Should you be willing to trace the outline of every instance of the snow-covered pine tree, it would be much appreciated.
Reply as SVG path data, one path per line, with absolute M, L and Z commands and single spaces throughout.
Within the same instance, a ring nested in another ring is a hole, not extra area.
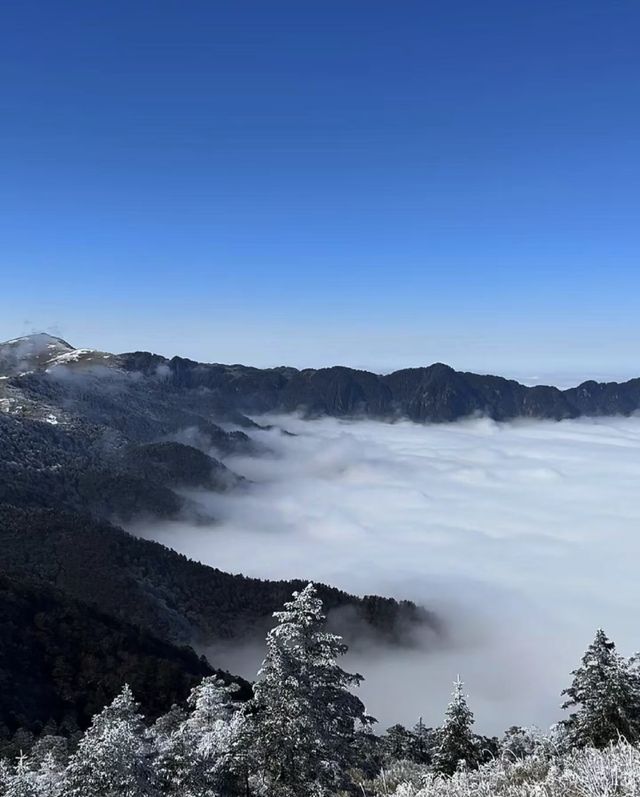
M 63 789 L 64 797 L 154 797 L 158 793 L 155 787 L 153 773 L 151 735 L 144 723 L 129 687 L 125 686 L 120 694 L 99 714 L 94 717 L 90 726 L 83 736 L 67 767 Z
M 154 773 L 160 793 L 166 796 L 180 794 L 186 791 L 185 784 L 186 777 L 192 760 L 192 750 L 181 731 L 188 714 L 180 707 L 174 705 L 167 714 L 160 717 L 152 727 L 151 732 L 155 756 L 153 764 Z
M 13 771 L 4 776 L 5 783 L 2 793 L 3 797 L 45 797 L 45 795 L 39 793 L 36 782 L 35 774 L 28 765 L 26 757 L 21 754 Z
M 34 744 L 29 753 L 28 757 L 29 765 L 36 769 L 45 764 L 50 768 L 53 764 L 58 770 L 63 770 L 69 758 L 69 741 L 67 738 L 53 734 L 44 734 Z
M 442 774 L 452 775 L 462 763 L 468 768 L 476 768 L 479 757 L 476 740 L 472 728 L 474 720 L 472 712 L 469 708 L 463 690 L 463 683 L 458 676 L 455 682 L 451 700 L 445 713 L 445 720 L 437 735 L 437 745 L 434 751 L 433 760 L 434 770 Z
M 3 758 L 0 758 L 0 794 L 6 794 L 10 781 L 13 776 L 12 768 L 7 760 Z
M 183 797 L 228 793 L 236 768 L 234 764 L 235 744 L 241 718 L 231 697 L 238 687 L 227 687 L 222 680 L 213 675 L 205 679 L 193 689 L 188 699 L 191 710 L 188 715 L 176 708 L 155 724 L 153 732 L 157 754 L 155 764 L 160 790 L 163 795 L 179 795 Z
M 190 774 L 191 779 L 198 785 L 205 788 L 204 794 L 228 795 L 235 792 L 239 777 L 245 775 L 244 732 L 245 719 L 243 713 L 238 710 L 238 704 L 234 699 L 234 695 L 239 689 L 237 684 L 226 685 L 221 679 L 214 676 L 205 679 L 192 690 L 189 700 L 192 711 L 184 725 L 185 734 L 196 742 L 195 749 L 196 758 Z M 193 794 L 201 795 L 201 791 Z
M 4 797 L 65 797 L 62 790 L 63 774 L 64 770 L 60 762 L 55 760 L 53 754 L 47 753 L 38 761 L 29 756 L 20 755 L 16 764 L 13 768 L 7 766 L 0 762 L 0 794 Z
M 348 690 L 361 682 L 362 676 L 344 671 L 336 661 L 348 649 L 340 637 L 326 632 L 322 604 L 313 585 L 309 584 L 304 590 L 293 594 L 293 600 L 285 604 L 284 609 L 274 614 L 278 624 L 267 635 L 267 654 L 258 675 L 253 698 L 246 711 L 251 733 L 254 769 L 263 779 L 255 785 L 263 794 L 282 797 L 331 794 L 348 781 L 348 772 L 356 762 L 357 748 L 355 741 L 356 725 L 367 725 L 374 720 L 367 716 L 362 702 Z
M 577 708 L 563 723 L 568 732 L 571 745 L 576 747 L 591 746 L 602 748 L 612 742 L 617 742 L 621 736 L 632 744 L 640 740 L 640 678 L 635 668 L 615 650 L 615 645 L 606 635 L 602 629 L 598 629 L 594 640 L 583 656 L 581 666 L 573 672 L 573 684 L 561 693 L 569 698 L 562 704 L 564 709 Z
M 538 749 L 542 749 L 544 742 L 544 738 L 541 732 L 536 728 L 529 728 L 518 726 L 510 726 L 504 733 L 502 738 L 499 743 L 500 753 L 507 756 L 512 760 L 523 760 L 529 756 L 534 755 Z
M 41 797 L 39 796 L 35 780 L 35 773 L 28 767 L 25 755 L 21 755 L 18 760 L 14 772 L 8 777 L 6 788 L 3 792 L 4 797 Z

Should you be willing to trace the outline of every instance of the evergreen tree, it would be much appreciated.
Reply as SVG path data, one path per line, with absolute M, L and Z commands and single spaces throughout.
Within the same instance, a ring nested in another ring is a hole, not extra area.
M 561 693 L 569 698 L 562 704 L 564 709 L 577 708 L 563 723 L 569 734 L 570 744 L 580 747 L 590 745 L 601 748 L 623 737 L 632 744 L 640 740 L 640 678 L 635 667 L 617 653 L 614 643 L 608 639 L 603 630 L 599 629 L 592 644 L 588 648 L 583 657 L 581 666 L 573 672 L 573 684 Z
M 360 700 L 348 689 L 362 681 L 361 675 L 347 673 L 336 662 L 348 649 L 341 638 L 324 630 L 326 619 L 322 613 L 322 604 L 313 585 L 310 584 L 274 615 L 278 625 L 267 635 L 267 653 L 254 689 L 254 698 L 246 710 L 251 730 L 255 769 L 264 776 L 259 788 L 266 794 L 295 797 L 333 793 L 347 781 L 349 769 L 357 762 L 356 725 L 371 723 Z
M 478 763 L 478 752 L 476 740 L 472 728 L 474 720 L 473 715 L 467 704 L 463 689 L 463 683 L 458 676 L 454 684 L 452 699 L 445 713 L 445 721 L 438 733 L 438 743 L 433 755 L 433 765 L 435 770 L 441 774 L 452 775 L 462 763 L 469 768 L 475 768 Z
M 426 764 L 431 761 L 432 753 L 432 749 L 434 745 L 434 732 L 431 728 L 427 728 L 424 724 L 422 717 L 420 717 L 413 730 L 413 740 L 411 750 L 411 759 L 415 762 L 421 764 Z
M 154 761 L 154 771 L 160 793 L 168 796 L 186 793 L 186 780 L 192 760 L 192 750 L 186 741 L 182 730 L 188 714 L 181 708 L 174 705 L 167 714 L 159 718 L 154 725 L 151 732 L 155 754 Z
M 358 769 L 358 776 L 365 779 L 372 779 L 378 776 L 380 772 L 387 764 L 383 737 L 379 736 L 372 732 L 370 724 L 360 728 L 356 733 L 355 743 L 356 745 L 356 757 Z
M 153 797 L 157 794 L 153 777 L 151 736 L 144 724 L 129 687 L 125 686 L 119 696 L 99 714 L 95 716 L 90 726 L 83 736 L 67 768 L 63 792 L 64 797 Z
M 502 738 L 499 743 L 500 752 L 507 755 L 512 759 L 523 759 L 534 754 L 538 748 L 542 746 L 543 736 L 536 728 L 525 728 L 518 726 L 510 726 L 504 733 Z
M 12 769 L 7 760 L 3 758 L 0 758 L 0 794 L 4 795 L 7 791 L 13 774 Z
M 29 757 L 21 754 L 13 771 L 0 763 L 0 793 L 5 797 L 65 797 L 62 789 L 63 769 L 60 764 L 51 753 L 47 753 L 38 762 Z
M 60 769 L 63 769 L 68 760 L 69 754 L 69 741 L 64 737 L 57 735 L 51 734 L 42 736 L 34 744 L 28 756 L 29 763 L 32 768 L 36 768 L 48 761 L 49 767 L 52 762 Z
M 192 711 L 188 715 L 175 707 L 168 715 L 157 722 L 154 728 L 154 736 L 157 753 L 156 770 L 162 794 L 176 794 L 182 797 L 206 795 L 216 795 L 221 792 L 228 793 L 234 773 L 235 738 L 238 734 L 240 717 L 231 696 L 237 687 L 227 687 L 216 675 L 205 679 L 191 691 L 188 701 Z
M 20 755 L 14 771 L 7 779 L 5 788 L 2 793 L 4 797 L 45 797 L 45 794 L 39 794 L 36 783 L 35 774 L 29 767 L 25 755 Z
M 413 752 L 416 741 L 414 734 L 402 725 L 398 723 L 388 728 L 383 738 L 385 757 L 389 763 L 401 760 L 408 760 L 413 758 Z

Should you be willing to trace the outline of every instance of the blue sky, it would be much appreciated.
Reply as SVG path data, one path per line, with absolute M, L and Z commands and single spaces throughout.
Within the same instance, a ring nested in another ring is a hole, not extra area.
M 140 348 L 210 360 L 302 365 L 344 364 L 384 369 L 444 360 L 458 367 L 515 374 L 639 374 L 640 234 L 640 7 L 634 0 L 516 2 L 509 0 L 239 2 L 184 1 L 23 2 L 4 4 L 0 29 L 0 339 L 44 328 L 60 333 L 73 343 L 113 350 Z

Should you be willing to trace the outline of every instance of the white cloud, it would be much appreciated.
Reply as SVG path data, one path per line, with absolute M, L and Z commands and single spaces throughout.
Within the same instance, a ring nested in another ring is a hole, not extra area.
M 414 722 L 421 713 L 427 723 L 437 723 L 447 702 L 451 681 L 459 671 L 467 683 L 480 728 L 494 733 L 513 723 L 546 725 L 561 717 L 559 694 L 598 625 L 604 627 L 626 655 L 640 647 L 637 613 L 640 597 L 637 561 L 640 548 L 640 418 L 497 424 L 484 419 L 448 425 L 385 424 L 373 422 L 305 421 L 289 416 L 268 419 L 296 433 L 292 438 L 273 431 L 257 435 L 273 450 L 273 456 L 231 458 L 226 464 L 255 482 L 246 494 L 198 495 L 221 520 L 215 528 L 158 525 L 143 532 L 194 558 L 230 571 L 271 578 L 299 577 L 321 580 L 358 593 L 374 592 L 415 600 L 442 613 L 451 627 L 451 640 L 437 650 L 356 655 L 353 662 L 368 680 L 363 688 L 368 708 L 385 722 Z

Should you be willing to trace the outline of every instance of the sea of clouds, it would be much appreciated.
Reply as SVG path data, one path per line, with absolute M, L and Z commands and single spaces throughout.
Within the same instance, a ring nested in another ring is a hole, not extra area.
M 248 489 L 224 494 L 193 494 L 219 521 L 212 527 L 177 522 L 141 527 L 136 530 L 189 556 L 228 571 L 269 578 L 304 578 L 320 580 L 356 593 L 375 593 L 413 600 L 438 612 L 447 624 L 447 638 L 436 644 L 431 637 L 415 650 L 368 649 L 354 652 L 348 664 L 366 676 L 361 692 L 369 710 L 386 726 L 397 721 L 412 725 L 421 714 L 427 724 L 439 724 L 453 678 L 462 675 L 481 731 L 498 733 L 511 723 L 547 726 L 562 717 L 560 692 L 598 626 L 603 626 L 626 656 L 640 648 L 638 553 L 640 549 L 640 418 L 624 418 L 554 422 L 524 421 L 502 424 L 482 419 L 439 425 L 325 419 L 309 421 L 288 416 L 263 419 L 276 427 L 253 435 L 272 453 L 228 458 L 226 464 L 253 482 Z M 229 650 L 221 663 L 253 676 L 262 651 Z

